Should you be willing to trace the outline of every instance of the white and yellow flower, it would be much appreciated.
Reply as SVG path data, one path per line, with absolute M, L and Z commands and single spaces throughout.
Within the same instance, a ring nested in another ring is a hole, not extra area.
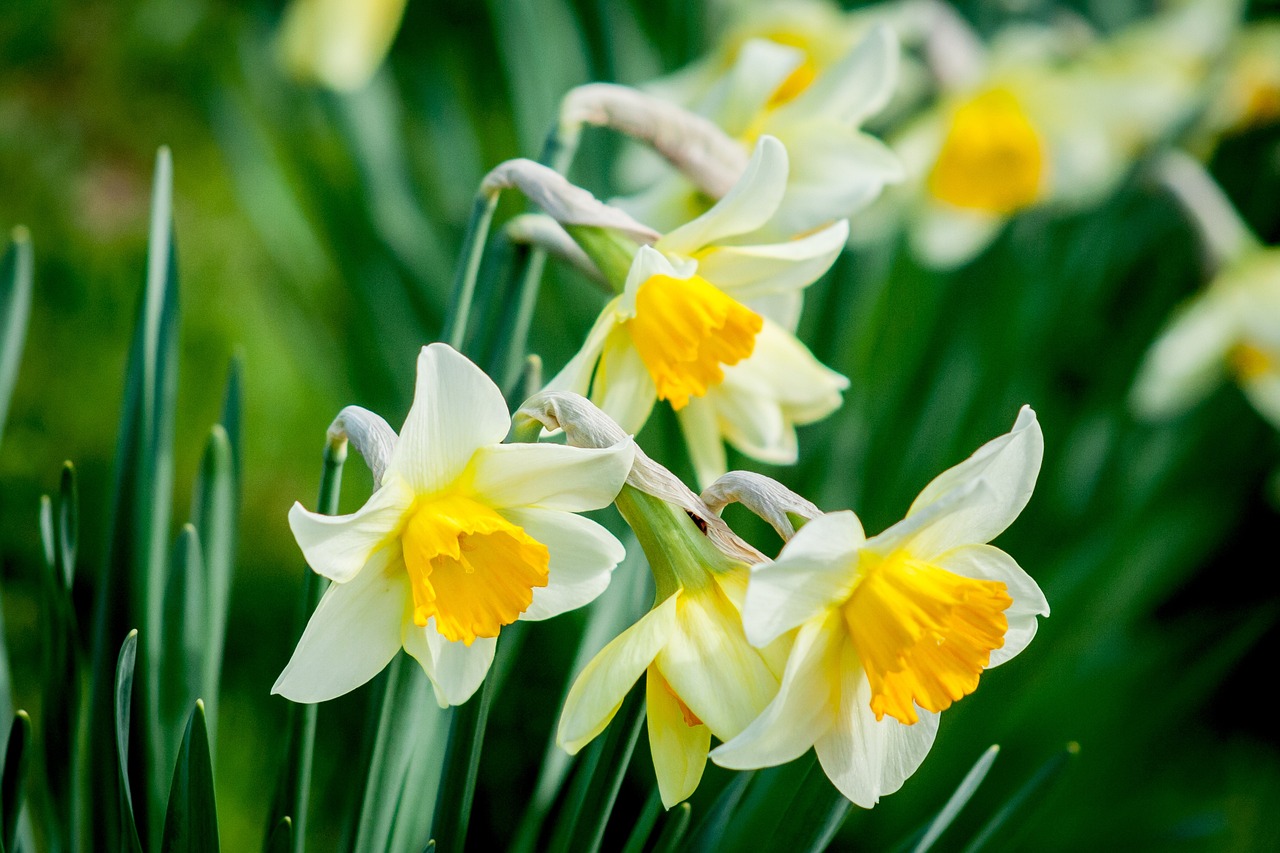
M 942 268 L 965 264 L 993 241 L 1010 217 L 1036 206 L 1075 210 L 1095 203 L 1111 193 L 1138 157 L 1162 141 L 1195 114 L 1204 80 L 1233 31 L 1238 13 L 1233 0 L 1192 0 L 1170 3 L 1166 12 L 1103 41 L 1086 38 L 1079 32 L 1020 27 L 1003 30 L 971 73 L 940 79 L 941 91 L 936 107 L 920 116 L 889 141 L 905 168 L 907 179 L 855 222 L 855 233 L 873 239 L 905 221 L 912 248 L 925 263 Z
M 824 418 L 838 407 L 848 380 L 821 365 L 792 333 L 799 318 L 803 289 L 828 270 L 848 238 L 844 220 L 790 241 L 753 245 L 750 237 L 769 222 L 785 193 L 788 165 L 786 150 L 775 138 L 762 137 L 740 181 L 708 212 L 658 238 L 650 247 L 607 240 L 603 245 L 624 261 L 611 263 L 596 233 L 570 228 L 620 294 L 609 302 L 590 331 L 582 349 L 547 386 L 588 396 L 628 432 L 639 432 L 657 400 L 667 400 L 676 411 L 700 480 L 707 483 L 726 470 L 724 440 L 751 457 L 780 464 L 794 463 L 797 453 L 795 427 Z
M 785 239 L 852 215 L 877 197 L 886 184 L 902 179 L 902 168 L 893 153 L 879 140 L 861 130 L 862 123 L 884 108 L 893 92 L 897 75 L 899 46 L 892 32 L 882 25 L 871 30 L 862 41 L 834 62 L 819 64 L 810 50 L 784 42 L 754 37 L 738 47 L 735 61 L 722 78 L 688 108 L 714 122 L 742 150 L 734 165 L 740 171 L 748 153 L 764 134 L 778 138 L 787 149 L 791 164 L 785 195 L 767 225 L 768 234 Z M 670 229 L 702 213 L 723 193 L 701 176 L 663 171 L 638 195 L 616 199 L 612 202 L 658 230 Z M 574 94 L 566 98 L 566 111 L 573 112 Z
M 986 543 L 1006 529 L 1028 502 L 1041 464 L 1044 441 L 1033 411 L 1023 408 L 1012 429 L 927 485 L 902 521 L 868 540 L 853 512 L 836 512 L 808 521 L 784 547 L 777 560 L 753 565 L 742 612 L 747 637 L 759 647 L 796 632 L 777 697 L 749 727 L 711 753 L 715 762 L 729 768 L 757 768 L 789 762 L 813 747 L 827 776 L 852 802 L 867 808 L 894 791 L 916 770 L 933 743 L 940 712 L 976 688 L 982 671 L 1010 659 L 1024 649 L 1036 633 L 1037 616 L 1050 612 L 1041 590 L 1008 554 Z
M 338 91 L 353 91 L 365 86 L 382 63 L 400 27 L 407 0 L 294 0 L 285 12 L 278 38 L 278 50 L 287 69 L 300 80 L 319 84 Z
M 290 525 L 311 569 L 332 581 L 272 691 L 298 702 L 321 702 L 353 690 L 380 672 L 402 647 L 416 658 L 431 681 L 441 706 L 463 703 L 475 692 L 490 667 L 500 629 L 518 619 L 543 620 L 590 602 L 607 587 L 611 571 L 624 555 L 621 544 L 601 526 L 574 513 L 608 506 L 621 487 L 631 466 L 634 444 L 625 438 L 610 448 L 584 449 L 548 444 L 500 444 L 510 426 L 506 405 L 496 385 L 474 364 L 444 344 L 432 344 L 419 353 L 414 402 L 398 438 L 382 419 L 363 410 L 346 409 L 342 417 L 357 424 L 378 486 L 363 508 L 347 516 L 320 516 L 295 503 L 289 514 Z
M 738 734 L 765 708 L 777 691 L 786 640 L 765 651 L 754 648 L 744 634 L 740 613 L 750 563 L 765 558 L 740 539 L 673 475 L 637 450 L 634 469 L 616 504 L 644 548 L 655 582 L 655 604 L 652 610 L 602 649 L 578 675 L 567 696 L 557 732 L 557 743 L 574 755 L 606 729 L 636 682 L 644 677 L 649 740 L 662 802 L 669 808 L 692 794 L 701 779 L 713 735 L 723 741 Z M 544 427 L 564 429 L 571 444 L 608 445 L 622 435 L 618 426 L 580 397 L 562 392 L 545 392 L 526 402 L 520 413 L 537 419 Z

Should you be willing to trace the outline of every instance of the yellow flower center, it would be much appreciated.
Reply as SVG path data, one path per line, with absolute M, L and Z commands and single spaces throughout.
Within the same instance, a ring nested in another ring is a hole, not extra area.
M 635 315 L 624 324 L 638 353 L 655 383 L 659 399 L 669 400 L 675 410 L 684 407 L 692 396 L 701 396 L 725 378 L 721 365 L 732 365 L 750 356 L 754 348 L 756 335 L 764 328 L 762 318 L 700 277 L 678 279 L 663 275 L 655 275 L 646 280 L 637 291 Z
M 775 109 L 793 100 L 809 88 L 817 76 L 817 68 L 812 59 L 807 54 L 805 60 L 791 72 L 788 76 L 775 90 L 766 104 L 765 110 Z
M 1272 354 L 1253 344 L 1245 342 L 1237 345 L 1232 349 L 1229 355 L 1229 361 L 1232 369 L 1240 380 L 1245 381 L 1255 380 L 1267 374 L 1275 372 L 1280 365 Z
M 415 624 L 425 627 L 434 615 L 436 628 L 445 638 L 470 644 L 478 637 L 496 637 L 501 627 L 515 621 L 532 603 L 533 588 L 547 585 L 549 557 L 548 549 L 489 507 L 460 495 L 446 495 L 422 502 L 414 508 L 402 533 L 403 552 L 412 590 Z
M 951 703 L 974 691 L 992 650 L 1002 647 L 1008 624 L 1004 611 L 1013 603 L 1004 583 L 969 579 L 897 552 L 866 571 L 842 610 L 854 646 L 868 675 L 872 691 L 871 708 L 879 721 L 887 714 L 908 725 L 919 721 L 914 704 L 934 713 L 947 709 Z
M 929 190 L 936 198 L 956 206 L 1006 216 L 1036 202 L 1040 195 L 1044 163 L 1044 152 L 1040 137 L 1015 96 L 1005 89 L 994 89 L 976 97 L 956 110 L 936 162 L 928 179 Z

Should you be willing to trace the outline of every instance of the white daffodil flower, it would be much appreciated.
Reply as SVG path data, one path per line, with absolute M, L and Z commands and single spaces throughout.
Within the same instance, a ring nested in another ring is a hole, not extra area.
M 1041 590 L 1007 553 L 987 544 L 1017 517 L 1030 498 L 1041 463 L 1044 440 L 1033 411 L 1024 406 L 1010 432 L 986 444 L 965 461 L 931 481 L 912 504 L 904 520 L 868 540 L 853 512 L 836 512 L 808 521 L 784 547 L 776 561 L 753 565 L 742 612 L 747 637 L 758 648 L 796 631 L 777 697 L 751 725 L 710 754 L 715 763 L 739 770 L 787 763 L 814 747 L 824 772 L 847 798 L 865 808 L 898 789 L 920 764 L 934 741 L 940 712 L 975 689 L 983 670 L 1009 660 L 1025 648 L 1036 632 L 1037 616 L 1050 612 Z
M 573 755 L 604 731 L 637 681 L 645 677 L 648 735 L 661 798 L 667 809 L 691 795 L 702 777 L 712 736 L 725 740 L 741 732 L 765 708 L 777 691 L 786 640 L 763 652 L 753 647 L 744 635 L 740 613 L 750 563 L 765 558 L 740 539 L 673 475 L 637 450 L 633 470 L 616 503 L 645 550 L 655 581 L 656 595 L 653 609 L 602 649 L 580 673 L 568 693 L 557 731 L 557 742 Z M 584 399 L 561 392 L 544 392 L 527 402 L 519 413 L 537 419 L 544 427 L 564 429 L 570 444 L 606 445 L 622 435 L 621 429 Z
M 298 702 L 321 702 L 352 691 L 382 670 L 402 647 L 421 664 L 442 706 L 463 703 L 475 692 L 490 668 L 500 628 L 519 619 L 542 620 L 589 603 L 608 586 L 611 571 L 625 554 L 619 542 L 601 526 L 574 513 L 608 506 L 621 487 L 631 466 L 635 445 L 623 435 L 611 448 L 585 449 L 549 444 L 501 444 L 511 422 L 500 390 L 480 369 L 445 344 L 432 344 L 419 353 L 414 401 L 398 438 L 381 418 L 361 410 L 346 410 L 343 416 L 363 423 L 362 434 L 373 436 L 365 451 L 379 481 L 375 493 L 359 511 L 347 516 L 321 516 L 295 504 L 289 515 L 290 525 L 311 569 L 333 582 L 319 603 L 293 655 L 271 691 Z
M 1152 420 L 1177 416 L 1201 401 L 1228 377 L 1233 377 L 1254 407 L 1271 423 L 1280 429 L 1280 247 L 1266 247 L 1243 221 L 1219 186 L 1197 161 L 1175 151 L 1162 157 L 1154 171 L 1173 194 L 1199 230 L 1214 275 L 1207 288 L 1178 310 L 1142 361 L 1130 397 L 1131 408 L 1140 416 Z
M 786 189 L 788 158 L 782 143 L 768 136 L 761 138 L 742 178 L 710 211 L 658 238 L 652 245 L 620 249 L 617 240 L 603 243 L 613 256 L 602 250 L 595 234 L 570 227 L 570 231 L 621 293 L 607 304 L 588 335 L 583 347 L 547 387 L 586 395 L 631 434 L 640 431 L 657 400 L 667 400 L 677 412 L 700 480 L 708 483 L 725 471 L 725 440 L 750 457 L 780 464 L 794 463 L 797 455 L 795 427 L 824 418 L 838 407 L 848 380 L 821 365 L 792 332 L 799 318 L 803 289 L 827 271 L 848 239 L 844 220 L 788 242 L 753 245 L 750 237 L 770 221 Z M 628 268 L 612 260 L 631 251 Z
M 1252 23 L 1243 27 L 1233 42 L 1227 57 L 1225 72 L 1221 76 L 1196 135 L 1195 147 L 1198 151 L 1211 152 L 1221 138 L 1280 121 L 1280 22 L 1271 20 Z
M 895 155 L 879 140 L 861 130 L 861 124 L 884 108 L 893 92 L 897 75 L 898 43 L 889 27 L 877 26 L 842 58 L 820 69 L 806 49 L 763 39 L 752 39 L 741 45 L 731 69 L 691 109 L 714 123 L 742 149 L 736 165 L 740 171 L 747 154 L 764 134 L 782 141 L 792 162 L 783 199 L 767 224 L 767 234 L 781 238 L 803 233 L 853 214 L 878 196 L 886 184 L 902 180 L 902 169 Z M 722 195 L 711 182 L 668 170 L 651 185 L 634 197 L 616 199 L 612 202 L 660 230 L 674 227 L 705 211 L 711 202 Z M 573 109 L 573 92 L 566 100 L 566 109 Z
M 298 79 L 319 84 L 338 91 L 354 91 L 366 85 L 382 63 L 400 27 L 407 0 L 294 0 L 285 12 L 278 38 L 277 48 L 287 69 Z
M 1164 13 L 1101 41 L 1079 31 L 1012 26 L 999 34 L 975 73 L 940 81 L 942 91 L 935 108 L 923 114 L 889 141 L 903 163 L 907 178 L 853 223 L 859 239 L 877 239 L 905 221 L 912 247 L 925 264 L 946 269 L 966 263 L 988 246 L 1013 215 L 1040 205 L 1069 210 L 1090 206 L 1112 192 L 1136 159 L 1190 119 L 1199 107 L 1203 81 L 1233 32 L 1238 16 L 1236 0 L 1192 0 L 1170 3 Z

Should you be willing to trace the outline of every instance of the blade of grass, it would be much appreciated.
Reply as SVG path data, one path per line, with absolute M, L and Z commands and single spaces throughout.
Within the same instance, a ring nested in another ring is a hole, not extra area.
M 455 349 L 463 351 L 479 272 L 492 220 L 500 196 L 481 193 L 475 198 L 460 252 L 461 261 L 456 273 L 445 324 L 441 338 Z
M 431 835 L 442 850 L 463 850 L 465 846 L 483 741 L 490 708 L 499 679 L 491 671 L 477 695 L 453 710 L 435 821 Z
M 114 698 L 114 734 L 113 741 L 116 753 L 115 770 L 118 780 L 115 789 L 118 793 L 117 808 L 118 843 L 116 849 L 128 853 L 141 853 L 142 849 L 137 829 L 128 773 L 131 704 L 137 652 L 138 631 L 130 631 L 120 649 L 116 671 Z
M 651 791 L 633 828 L 623 848 L 621 853 L 642 853 L 662 810 L 659 791 L 654 787 Z
M 587 789 L 571 849 L 595 853 L 601 848 L 606 828 L 645 721 L 645 708 L 643 690 L 637 685 L 629 708 L 626 703 L 612 723 L 606 736 L 596 741 L 603 741 L 600 758 Z
M 687 831 L 691 820 L 691 805 L 687 802 L 682 802 L 673 807 L 669 812 L 662 832 L 654 846 L 653 853 L 673 853 L 677 850 Z
M 0 260 L 0 440 L 2 440 L 9 407 L 16 383 L 29 322 L 33 284 L 33 265 L 30 235 L 25 227 L 13 229 L 10 245 Z
M 292 853 L 294 847 L 292 823 L 290 817 L 286 816 L 279 821 L 271 832 L 264 847 L 264 853 Z
M 268 820 L 267 837 L 274 837 L 281 818 L 291 818 L 292 853 L 303 853 L 307 823 L 318 704 L 301 705 L 291 702 L 287 705 L 284 740 L 284 756 Z M 340 448 L 328 443 L 325 448 L 316 512 L 333 516 L 338 511 L 342 474 L 347 452 L 345 443 Z M 295 643 L 302 633 L 323 592 L 323 578 L 308 569 L 304 573 L 302 593 L 296 613 L 293 635 Z M 239 424 L 239 417 L 228 414 L 226 420 Z
M 715 850 L 720 847 L 725 836 L 725 831 L 738 805 L 755 777 L 755 770 L 735 774 L 733 778 L 718 795 L 710 810 L 704 815 L 692 832 L 688 841 L 685 845 L 685 850 Z
M 923 836 L 913 849 L 913 853 L 926 853 L 937 841 L 958 815 L 985 779 L 999 752 L 999 745 L 992 745 L 980 757 L 970 770 L 934 820 L 928 825 Z
M 168 731 L 183 725 L 188 709 L 198 699 L 203 680 L 206 650 L 207 596 L 201 544 L 194 525 L 185 524 L 174 546 L 166 592 L 163 627 L 165 635 L 160 662 L 161 707 L 164 729 Z
M 29 717 L 25 711 L 19 710 L 15 714 L 8 737 L 3 762 L 3 770 L 0 776 L 0 839 L 4 850 L 15 850 L 24 796 L 26 769 L 29 762 L 28 745 L 31 735 L 31 725 Z
M 205 710 L 202 700 L 197 700 L 190 714 L 178 754 L 169 795 L 160 853 L 218 853 L 219 842 L 213 774 L 205 723 Z
M 985 847 L 1021 813 L 1030 802 L 1045 790 L 1049 783 L 1055 779 L 1065 770 L 1069 763 L 1079 752 L 1079 745 L 1073 742 L 1067 745 L 1044 763 L 994 814 L 964 849 L 963 853 L 976 853 Z
M 236 454 L 226 428 L 220 424 L 212 427 L 203 457 L 192 506 L 191 516 L 202 546 L 201 561 L 203 568 L 204 605 L 202 646 L 204 654 L 198 694 L 205 699 L 210 747 L 216 752 L 217 708 L 231 584 L 234 567 L 239 496 L 235 462 Z

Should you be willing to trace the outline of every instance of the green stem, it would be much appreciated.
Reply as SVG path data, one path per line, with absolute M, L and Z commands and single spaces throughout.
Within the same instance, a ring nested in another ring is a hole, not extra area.
M 498 194 L 488 195 L 482 193 L 476 197 L 462 247 L 462 262 L 456 274 L 451 302 L 442 336 L 445 341 L 455 349 L 461 351 L 464 343 L 478 276 L 492 220 L 498 201 Z

